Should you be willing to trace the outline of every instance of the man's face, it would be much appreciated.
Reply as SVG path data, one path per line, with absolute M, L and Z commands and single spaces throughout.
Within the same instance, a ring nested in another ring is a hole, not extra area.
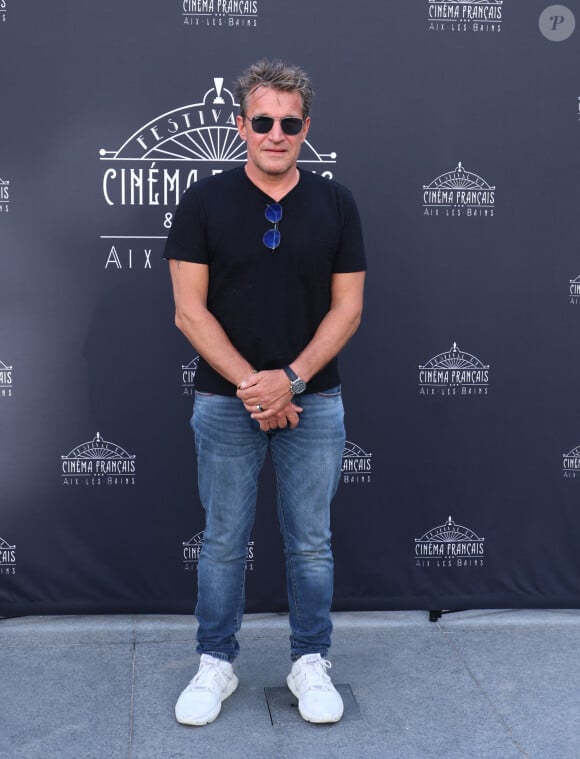
M 301 146 L 306 137 L 311 119 L 306 117 L 302 130 L 296 135 L 287 135 L 282 130 L 279 119 L 286 117 L 303 118 L 302 99 L 297 91 L 287 92 L 261 86 L 248 97 L 246 107 L 246 117 L 237 116 L 237 126 L 241 138 L 247 142 L 248 168 L 250 174 L 257 172 L 256 176 L 264 175 L 273 176 L 283 176 L 294 170 Z M 265 134 L 260 134 L 253 131 L 251 121 L 254 116 L 268 116 L 275 119 L 271 130 Z

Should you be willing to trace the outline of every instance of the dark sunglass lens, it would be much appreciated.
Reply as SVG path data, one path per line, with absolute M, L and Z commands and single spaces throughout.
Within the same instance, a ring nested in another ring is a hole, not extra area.
M 268 221 L 275 224 L 279 222 L 282 218 L 283 212 L 282 206 L 278 203 L 271 203 L 266 206 L 265 212 L 265 216 Z
M 251 119 L 252 127 L 254 132 L 264 134 L 268 132 L 272 129 L 273 123 L 273 118 L 264 116 L 259 116 Z
M 281 120 L 281 127 L 285 134 L 290 135 L 296 135 L 302 130 L 303 124 L 303 120 L 298 118 L 292 117 L 288 117 Z
M 277 248 L 280 245 L 281 235 L 280 231 L 277 229 L 269 229 L 264 233 L 263 238 L 263 242 L 266 247 L 273 250 Z
M 280 120 L 281 127 L 284 133 L 288 135 L 295 135 L 299 134 L 303 127 L 303 120 L 295 117 L 287 117 Z M 274 121 L 273 117 L 263 116 L 256 116 L 251 119 L 252 128 L 255 133 L 266 134 L 272 129 Z

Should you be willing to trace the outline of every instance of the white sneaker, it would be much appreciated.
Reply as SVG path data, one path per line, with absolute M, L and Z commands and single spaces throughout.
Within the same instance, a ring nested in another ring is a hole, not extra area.
M 341 719 L 344 709 L 342 698 L 333 685 L 331 679 L 325 671 L 331 667 L 331 663 L 323 658 L 318 654 L 306 654 L 295 661 L 287 678 L 287 684 L 290 690 L 298 700 L 299 711 L 302 717 L 307 721 L 315 723 L 330 723 L 337 722 Z
M 181 694 L 175 706 L 175 714 L 177 721 L 183 724 L 198 726 L 208 724 L 216 719 L 221 709 L 222 702 L 236 690 L 239 681 L 233 670 L 232 663 L 204 654 L 201 658 L 198 672 Z

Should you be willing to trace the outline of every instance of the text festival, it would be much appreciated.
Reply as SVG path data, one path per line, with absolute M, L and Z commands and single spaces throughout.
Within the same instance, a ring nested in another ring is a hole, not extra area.
M 120 203 L 122 205 L 176 206 L 185 189 L 198 180 L 198 169 L 190 169 L 181 173 L 179 169 L 159 169 L 154 162 L 148 168 L 108 169 L 103 174 L 103 193 L 106 203 L 110 206 Z M 136 141 L 145 152 L 183 130 L 195 128 L 193 122 L 201 127 L 206 126 L 206 113 L 200 109 L 194 114 L 188 111 L 179 115 L 180 122 L 174 118 L 168 118 L 164 121 L 158 121 L 145 132 L 136 137 Z M 236 127 L 235 115 L 232 111 L 224 120 L 221 109 L 211 109 L 211 121 Z M 214 169 L 213 173 L 220 173 L 221 170 Z

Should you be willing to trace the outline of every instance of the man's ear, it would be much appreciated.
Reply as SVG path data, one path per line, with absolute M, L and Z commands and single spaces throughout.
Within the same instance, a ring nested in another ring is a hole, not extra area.
M 236 115 L 236 124 L 240 138 L 245 141 L 247 140 L 245 121 L 245 118 L 241 115 Z

